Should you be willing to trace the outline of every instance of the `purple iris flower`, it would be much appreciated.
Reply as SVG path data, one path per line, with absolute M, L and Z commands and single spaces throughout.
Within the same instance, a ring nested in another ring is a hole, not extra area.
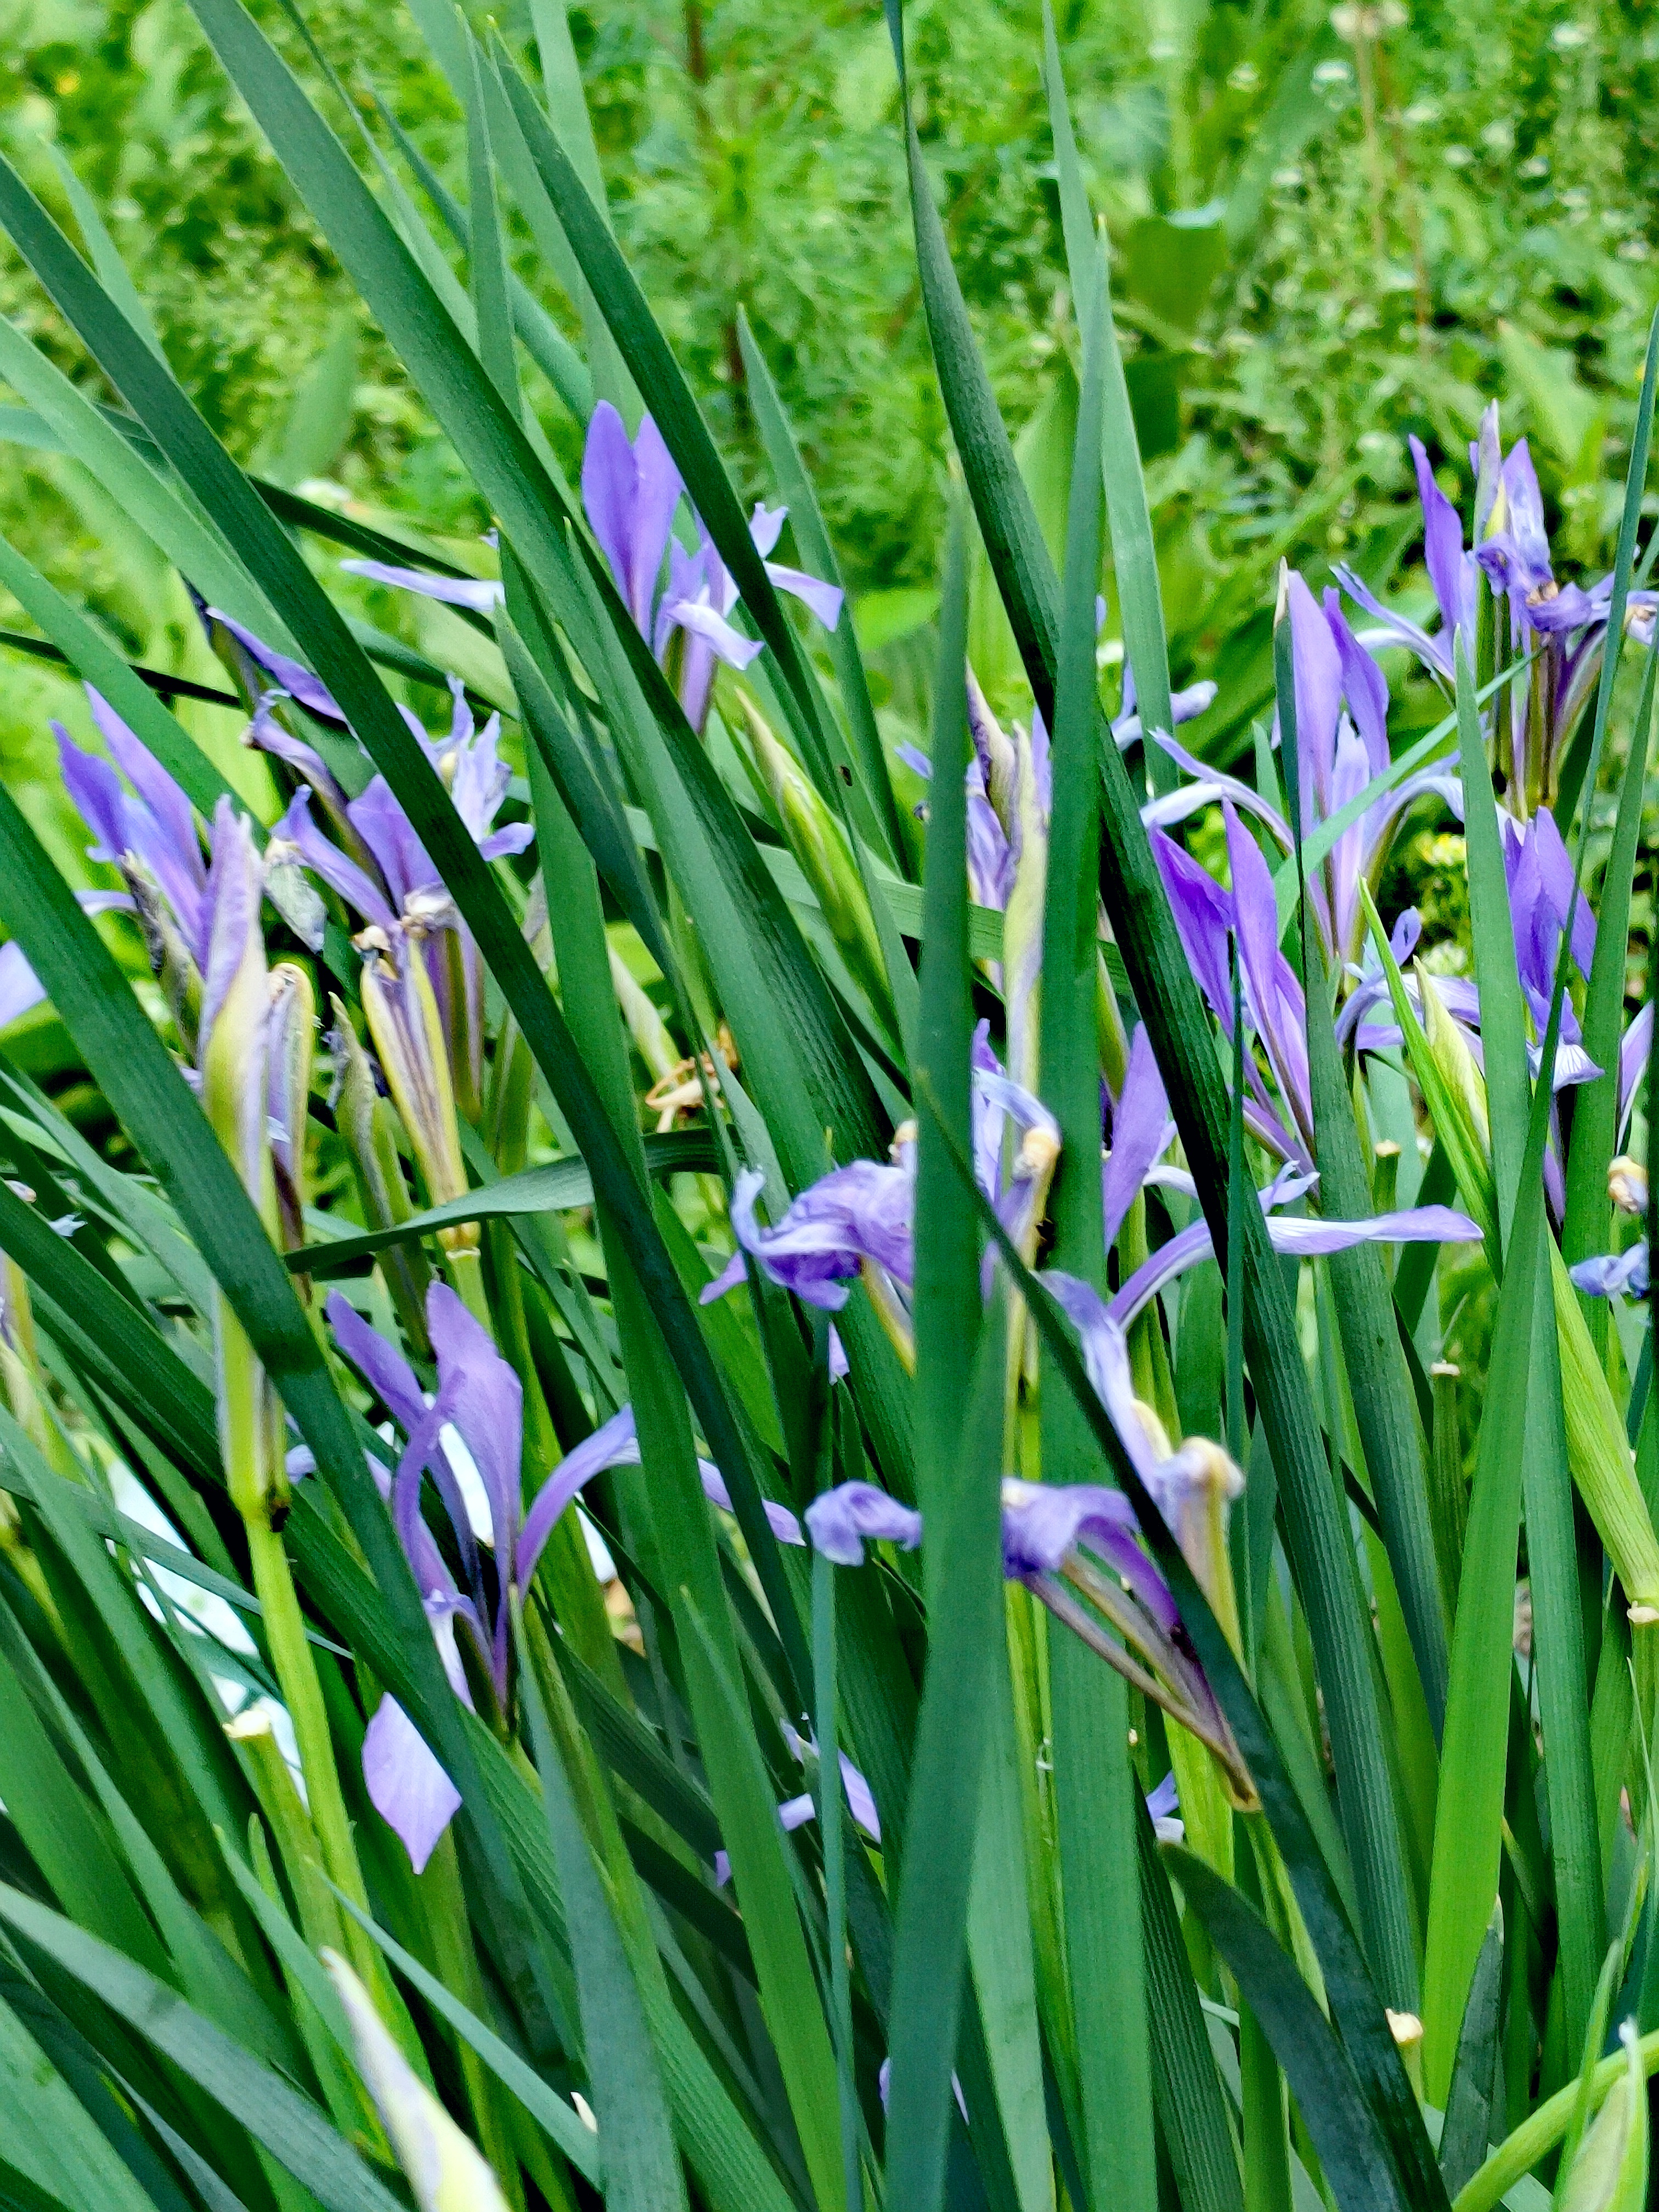
M 426 1321 L 437 1364 L 438 1389 L 429 1403 L 403 1353 L 368 1325 L 337 1291 L 330 1295 L 325 1312 L 338 1346 L 388 1409 L 405 1438 L 395 1474 L 371 1460 L 457 1695 L 472 1703 L 455 1635 L 463 1626 L 471 1636 L 483 1674 L 504 1710 L 510 1696 L 510 1619 L 507 1592 L 529 1588 L 546 1540 L 562 1514 L 596 1474 L 641 1459 L 632 1410 L 626 1407 L 569 1453 L 550 1474 L 526 1511 L 521 1509 L 522 1391 L 517 1376 L 454 1291 L 435 1281 L 428 1292 Z M 384 1698 L 365 1736 L 362 1768 L 371 1801 L 404 1843 L 419 1873 L 459 1803 L 458 1793 L 408 1717 L 389 1696 Z M 491 1601 L 467 1500 L 444 1437 L 452 1426 L 471 1460 L 487 1507 L 498 1595 Z M 458 1584 L 421 1511 L 422 1480 L 429 1474 L 455 1540 L 462 1573 Z M 768 1518 L 781 1541 L 803 1543 L 799 1525 L 787 1508 L 768 1502 Z M 699 1462 L 705 1494 L 726 1510 L 731 1502 L 719 1469 Z
M 590 419 L 581 473 L 582 496 L 591 527 L 636 626 L 662 659 L 677 629 L 685 635 L 680 683 L 682 704 L 695 728 L 705 720 L 716 661 L 742 670 L 764 648 L 760 641 L 743 635 L 730 623 L 738 601 L 738 590 L 700 520 L 696 548 L 689 552 L 673 538 L 672 523 L 684 486 L 655 423 L 646 415 L 633 442 L 614 406 L 601 401 Z M 769 559 L 766 572 L 775 586 L 799 599 L 829 630 L 836 628 L 844 596 L 839 588 Z M 767 556 L 775 546 L 787 511 L 757 505 L 750 529 L 758 552 Z M 665 554 L 670 573 L 659 597 L 658 587 Z
M 1327 589 L 1322 607 L 1298 574 L 1288 578 L 1288 611 L 1291 628 L 1302 823 L 1304 836 L 1352 801 L 1390 765 L 1387 720 L 1390 696 L 1382 668 L 1350 629 L 1334 589 Z M 1401 819 L 1418 799 L 1433 793 L 1462 816 L 1462 786 L 1446 761 L 1419 771 L 1376 799 L 1338 839 L 1324 865 L 1310 877 L 1309 893 L 1328 957 L 1343 967 L 1360 958 L 1365 932 L 1358 884 L 1377 884 Z M 1276 808 L 1248 785 L 1195 758 L 1170 738 L 1158 740 L 1194 781 L 1143 808 L 1148 828 L 1164 828 L 1218 800 L 1256 816 L 1286 854 L 1294 849 L 1290 826 Z
M 689 551 L 674 538 L 673 523 L 684 488 L 681 476 L 654 422 L 647 414 L 630 442 L 621 416 L 610 402 L 599 402 L 590 418 L 581 470 L 582 500 L 590 526 L 634 623 L 661 662 L 676 632 L 684 634 L 679 697 L 689 720 L 700 730 L 706 717 L 716 662 L 742 670 L 764 649 L 763 642 L 743 635 L 731 623 L 739 593 L 700 519 L 696 548 Z M 440 601 L 489 613 L 502 601 L 502 586 L 494 580 L 446 578 L 374 561 L 354 560 L 341 563 L 351 574 Z M 774 586 L 800 599 L 829 630 L 837 627 L 845 595 L 839 587 L 768 558 L 765 570 Z M 787 510 L 757 505 L 750 526 L 751 538 L 763 557 L 775 550 Z M 665 556 L 669 576 L 659 591 Z
M 1028 745 L 1037 819 L 1045 833 L 1052 804 L 1048 734 L 1040 713 L 1034 710 L 1029 740 L 1006 736 L 1000 727 L 970 669 L 967 672 L 968 720 L 975 751 L 964 773 L 968 805 L 968 860 L 970 896 L 976 904 L 1005 912 L 1014 885 L 1023 837 L 1022 771 Z M 1178 726 L 1204 713 L 1214 699 L 1218 686 L 1206 680 L 1172 695 L 1173 720 Z M 1111 727 L 1121 748 L 1140 739 L 1141 732 L 1132 672 L 1126 669 L 1121 708 Z M 923 781 L 932 781 L 931 758 L 913 745 L 900 744 L 894 751 Z
M 831 1171 L 793 1200 L 775 1228 L 761 1225 L 755 1207 L 766 1180 L 758 1170 L 741 1170 L 732 1190 L 729 1213 L 738 1249 L 719 1276 L 702 1288 L 701 1303 L 711 1303 L 746 1279 L 748 1261 L 757 1261 L 769 1279 L 819 1310 L 837 1313 L 847 1302 L 850 1281 L 861 1276 L 880 1316 L 906 1358 L 912 1358 L 908 1300 L 912 1285 L 915 1186 L 914 1127 L 906 1123 L 896 1139 L 891 1164 L 860 1160 Z M 1047 1108 L 1004 1074 L 980 1024 L 973 1047 L 972 1150 L 976 1178 L 1016 1243 L 1027 1240 L 1035 1225 L 1036 1207 L 1058 1152 L 1058 1128 Z M 1009 1127 L 1020 1133 L 1011 1161 L 1004 1158 Z
M 1305 1000 L 1299 981 L 1279 947 L 1279 923 L 1273 879 L 1255 841 L 1243 828 L 1230 797 L 1223 804 L 1233 887 L 1230 894 L 1159 829 L 1151 830 L 1152 848 L 1188 960 L 1224 1034 L 1231 1038 L 1233 996 L 1228 946 L 1229 933 L 1237 937 L 1244 1016 L 1264 1050 L 1279 1095 L 1275 1107 L 1252 1053 L 1244 1056 L 1250 1095 L 1243 1109 L 1252 1134 L 1282 1158 L 1313 1167 L 1313 1125 L 1307 1060 Z
M 1448 687 L 1454 682 L 1453 636 L 1460 626 L 1474 636 L 1482 573 L 1508 606 L 1511 650 L 1537 654 L 1529 682 L 1507 694 L 1510 734 L 1506 798 L 1517 815 L 1551 802 L 1559 762 L 1599 678 L 1611 600 L 1610 574 L 1585 587 L 1554 579 L 1536 473 L 1525 440 L 1503 455 L 1495 402 L 1486 411 L 1469 458 L 1477 478 L 1474 546 L 1466 548 L 1458 512 L 1437 485 L 1420 441 L 1410 441 L 1425 526 L 1425 561 L 1442 619 L 1436 633 L 1384 607 L 1352 569 L 1339 565 L 1336 572 L 1345 591 L 1379 626 L 1365 634 L 1365 644 L 1403 646 Z M 1642 589 L 1630 594 L 1627 619 L 1631 634 L 1650 647 L 1659 594 Z

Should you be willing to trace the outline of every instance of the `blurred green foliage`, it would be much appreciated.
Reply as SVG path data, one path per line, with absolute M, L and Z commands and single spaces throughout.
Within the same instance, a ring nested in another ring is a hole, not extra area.
M 1528 431 L 1570 556 L 1589 565 L 1607 556 L 1646 322 L 1659 290 L 1659 7 L 1565 0 L 1498 14 L 1421 0 L 1327 8 L 1302 0 L 1073 0 L 1059 24 L 1094 195 L 1112 227 L 1116 301 L 1148 465 L 1177 680 L 1213 674 L 1223 689 L 1200 742 L 1224 753 L 1243 746 L 1268 690 L 1264 620 L 1273 564 L 1287 552 L 1315 577 L 1344 557 L 1382 586 L 1413 538 L 1407 432 L 1456 465 L 1486 398 L 1503 398 L 1506 432 Z M 599 0 L 572 15 L 622 242 L 752 491 L 769 492 L 744 393 L 735 310 L 745 305 L 797 423 L 896 709 L 906 706 L 932 602 L 946 441 L 915 281 L 887 31 L 870 0 Z M 64 160 L 92 194 L 151 308 L 170 358 L 237 456 L 464 539 L 488 520 L 374 333 L 341 322 L 345 289 L 179 0 L 0 0 L 0 141 L 74 233 Z M 919 0 L 908 10 L 920 127 L 982 343 L 1043 503 L 1044 448 L 1069 452 L 1065 274 L 1030 0 Z M 187 607 L 85 474 L 57 457 L 8 445 L 0 525 L 139 657 L 212 680 Z M 311 21 L 368 118 L 371 83 L 441 179 L 465 193 L 458 117 L 406 15 L 360 0 L 335 0 Z M 50 674 L 6 653 L 0 772 L 28 783 L 46 760 L 46 717 L 70 697 Z M 75 374 L 89 374 L 22 273 L 0 269 L 0 305 Z M 521 234 L 521 270 L 574 336 L 580 328 Z M 315 82 L 290 19 L 273 0 L 263 20 Z M 571 463 L 575 428 L 544 386 L 545 427 Z M 510 0 L 495 19 L 510 41 L 531 42 L 528 0 Z M 196 726 L 234 749 L 226 716 L 204 708 Z M 998 647 L 989 616 L 978 641 L 994 687 Z M 377 620 L 413 619 L 380 594 Z

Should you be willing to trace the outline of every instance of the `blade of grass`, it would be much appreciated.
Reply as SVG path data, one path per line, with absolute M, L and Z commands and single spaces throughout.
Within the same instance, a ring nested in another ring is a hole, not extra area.
M 283 650 L 292 650 L 293 641 L 271 603 L 222 532 L 178 491 L 71 380 L 5 319 L 0 316 L 0 376 L 50 424 L 70 454 L 118 501 L 122 510 L 206 597 L 253 627 Z M 76 255 L 74 262 L 88 284 L 96 283 Z M 149 352 L 141 333 L 131 331 L 132 343 Z M 74 255 L 65 240 L 64 252 Z
M 1479 2167 L 1495 2129 L 1503 2124 L 1495 2106 L 1504 1942 L 1502 1910 L 1496 1905 L 1481 1948 L 1462 2025 L 1438 2149 L 1440 2166 L 1449 2192 L 1455 2197 Z
M 1075 312 L 1080 326 L 1094 282 L 1107 284 L 1103 358 L 1103 436 L 1099 457 L 1121 610 L 1127 666 L 1133 674 L 1147 783 L 1155 794 L 1174 790 L 1177 778 L 1176 765 L 1154 741 L 1154 732 L 1173 732 L 1167 641 L 1152 531 L 1136 430 L 1110 306 L 1109 277 L 1096 278 L 1091 264 L 1097 257 L 1094 228 L 1076 148 L 1051 8 L 1045 0 L 1043 70 L 1060 186 L 1064 237 Z
M 814 489 L 764 356 L 740 307 L 738 313 L 738 331 L 757 427 L 780 489 L 787 502 L 796 543 L 811 573 L 842 588 L 842 574 Z M 854 629 L 849 595 L 844 601 L 840 622 L 830 635 L 830 649 L 860 774 L 860 787 L 878 843 L 890 864 L 902 870 L 908 849 Z
M 1095 597 L 1101 562 L 1101 470 L 1108 315 L 1103 252 L 1091 240 L 1084 266 L 1073 273 L 1085 335 L 1085 366 L 1069 501 L 1052 759 L 1054 787 L 1042 938 L 1041 1066 L 1042 1095 L 1059 1122 L 1062 1148 L 1051 1202 L 1055 1264 L 1103 1291 L 1106 1283 L 1100 1171 L 1101 1094 L 1095 1015 L 1100 829 L 1095 758 Z M 1072 1636 L 1049 1637 L 1057 1838 L 1082 2122 L 1080 2149 L 1094 2205 L 1147 2202 L 1155 2191 L 1152 2080 L 1140 1916 L 1121 1909 L 1136 1879 L 1127 1685 Z M 1046 1480 L 1068 1483 L 1098 1480 L 1099 1458 L 1079 1411 L 1063 1391 L 1048 1390 L 1040 1404 L 1042 1469 Z
M 1480 995 L 1483 1060 L 1498 1227 L 1493 1244 L 1494 1273 L 1501 1273 L 1504 1245 L 1513 1219 L 1530 1108 L 1525 1042 L 1525 1016 L 1515 956 L 1511 915 L 1496 804 L 1474 696 L 1474 678 L 1462 632 L 1455 641 L 1457 710 L 1466 815 L 1466 841 L 1473 952 Z
M 685 2203 L 684 2182 L 646 2015 L 599 1869 L 592 1856 L 570 1785 L 550 1729 L 533 1667 L 526 1662 L 519 1675 L 571 1936 L 591 2092 L 599 2124 L 605 2201 L 618 2212 L 667 2212 Z M 550 2100 L 559 2106 L 560 2140 L 569 2133 L 562 2100 Z M 522 1646 L 522 1616 L 514 1597 L 515 1635 Z M 591 2159 L 582 2168 L 595 2179 Z M 526 2084 L 509 2083 L 522 2095 Z
M 1170 1847 L 1166 1854 L 1191 1907 L 1196 1911 L 1267 2034 L 1291 2087 L 1327 2180 L 1343 2212 L 1403 2212 L 1408 2205 L 1346 2055 L 1293 1963 L 1243 1895 L 1190 1852 Z
M 140 1966 L 42 1905 L 9 1887 L 0 1885 L 0 1917 L 117 2012 L 237 2120 L 311 2191 L 327 2212 L 394 2212 L 398 2202 L 330 2125 L 317 2107 Z
M 1431 1880 L 1423 2003 L 1425 2077 L 1430 2100 L 1443 2109 L 1467 1998 L 1497 1887 L 1501 1854 L 1514 1572 L 1528 1408 L 1537 1276 L 1554 1253 L 1543 1212 L 1542 1167 L 1550 1121 L 1551 1086 L 1546 1073 L 1534 1088 L 1509 1263 L 1504 1270 L 1477 1453 L 1452 1649 L 1451 1674 Z M 1551 1070 L 1560 1030 L 1568 951 L 1564 940 L 1540 1066 Z M 1368 901 L 1375 935 L 1382 929 Z
M 593 1203 L 593 1176 L 583 1159 L 573 1158 L 522 1170 L 385 1229 L 342 1236 L 290 1251 L 285 1257 L 291 1272 L 316 1278 L 342 1273 L 356 1262 L 398 1243 L 428 1235 L 458 1222 L 541 1214 L 582 1208 Z M 646 1136 L 644 1140 L 647 1172 L 654 1181 L 681 1172 L 712 1172 L 719 1166 L 714 1139 L 707 1130 L 691 1129 Z
M 887 2131 L 886 2192 L 889 2202 L 922 2212 L 939 2212 L 944 2203 L 953 2063 L 960 2018 L 974 1833 L 981 1781 L 980 1758 L 964 1756 L 964 1746 L 981 1746 L 977 1719 L 989 1700 L 988 1669 L 1006 1663 L 1002 1621 L 1000 1504 L 1006 1304 L 997 1298 L 978 1334 L 971 1382 L 954 1393 L 955 1432 L 948 1490 L 941 1466 L 932 1468 L 924 1568 L 930 1589 L 928 1656 L 912 1770 L 905 1849 L 896 1907 L 890 2040 L 892 2070 Z M 921 1465 L 929 1458 L 924 1430 Z M 917 1320 L 922 1328 L 919 1279 Z

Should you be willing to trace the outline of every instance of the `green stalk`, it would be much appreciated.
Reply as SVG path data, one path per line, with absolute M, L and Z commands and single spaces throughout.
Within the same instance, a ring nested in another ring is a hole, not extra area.
M 1492 2212 L 1509 2190 L 1547 2156 L 1565 2137 L 1580 2100 L 1581 2083 L 1576 2078 L 1546 2101 L 1495 2149 L 1453 2201 L 1452 2212 Z M 1593 2112 L 1626 2073 L 1629 2062 L 1625 2052 L 1602 2060 L 1589 2076 L 1589 2106 Z M 1659 2030 L 1641 2038 L 1635 2046 L 1636 2058 L 1645 2077 L 1659 2072 Z
M 294 1725 L 311 1819 L 328 1878 L 367 1913 L 369 1906 L 337 1774 L 325 1707 L 287 1556 L 280 1538 L 260 1515 L 245 1516 L 255 1589 L 260 1601 L 272 1666 Z M 400 2003 L 395 1998 L 375 1945 L 354 1923 L 344 1929 L 346 1948 L 353 1965 L 386 2014 L 413 2034 Z

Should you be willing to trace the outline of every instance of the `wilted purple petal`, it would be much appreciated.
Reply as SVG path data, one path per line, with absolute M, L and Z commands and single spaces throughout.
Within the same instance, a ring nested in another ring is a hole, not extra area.
M 1650 1288 L 1647 1239 L 1640 1238 L 1622 1254 L 1598 1256 L 1571 1267 L 1569 1273 L 1575 1286 L 1586 1295 L 1610 1297 L 1619 1294 L 1645 1299 Z
M 502 603 L 503 588 L 499 580 L 445 577 L 418 569 L 395 566 L 368 559 L 349 559 L 340 562 L 340 568 L 371 581 L 407 591 L 428 599 L 490 614 Z
M 915 1550 L 922 1540 L 922 1516 L 871 1484 L 853 1481 L 824 1492 L 805 1509 L 805 1522 L 814 1548 L 839 1565 L 857 1566 L 864 1564 L 864 1540 L 890 1540 L 907 1550 Z

